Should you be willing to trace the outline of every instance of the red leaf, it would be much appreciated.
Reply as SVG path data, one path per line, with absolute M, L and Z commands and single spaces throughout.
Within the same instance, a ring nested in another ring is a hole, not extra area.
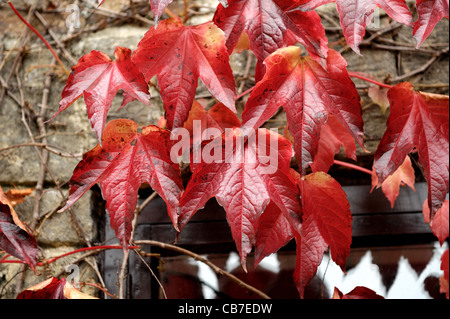
M 293 277 L 301 298 L 304 296 L 304 289 L 315 275 L 323 257 L 323 253 L 327 250 L 328 246 L 320 231 L 317 223 L 313 214 L 306 212 L 308 213 L 303 215 L 302 234 L 295 236 L 296 242 L 296 264 Z
M 300 209 L 298 199 L 298 190 L 290 175 L 290 160 L 292 156 L 292 148 L 290 142 L 278 134 L 262 129 L 253 135 L 254 144 L 247 141 L 245 144 L 240 143 L 244 137 L 243 132 L 238 128 L 232 130 L 228 130 L 221 136 L 203 147 L 203 151 L 215 144 L 214 153 L 220 155 L 212 161 L 204 156 L 192 176 L 180 201 L 181 211 L 179 218 L 180 230 L 198 210 L 202 208 L 209 199 L 215 196 L 220 205 L 224 207 L 234 240 L 241 257 L 241 263 L 245 270 L 245 258 L 255 243 L 259 218 L 271 200 L 284 214 L 294 228 L 298 231 L 300 222 L 299 217 Z M 272 153 L 276 150 L 276 154 Z
M 67 299 L 64 293 L 64 287 L 66 283 L 66 278 L 59 279 L 52 277 L 47 280 L 25 290 L 18 294 L 17 299 Z
M 119 89 L 123 89 L 123 101 L 121 107 L 123 107 L 129 102 L 137 99 L 143 103 L 148 104 L 150 96 L 147 83 L 138 69 L 131 61 L 131 50 L 126 48 L 117 47 L 114 54 L 116 59 L 114 62 L 105 54 L 99 51 L 93 51 L 81 57 L 77 65 L 72 67 L 72 71 L 63 90 L 58 112 L 54 115 L 52 119 L 83 95 L 86 104 L 89 120 L 93 129 L 97 135 L 98 139 L 101 140 L 109 109 L 116 94 Z
M 311 218 L 316 225 L 321 237 L 330 246 L 331 256 L 334 261 L 345 271 L 345 262 L 350 253 L 350 247 L 352 239 L 352 217 L 349 204 L 345 193 L 342 189 L 339 183 L 330 176 L 322 172 L 316 172 L 306 176 L 299 181 L 301 193 L 301 199 L 303 215 L 303 220 L 305 221 Z M 308 236 L 314 236 L 312 240 L 314 240 L 320 244 L 321 240 L 317 235 L 316 231 L 311 234 L 306 235 L 306 241 L 310 240 Z M 323 245 L 319 245 L 319 251 L 315 251 L 315 256 L 322 253 L 321 249 Z M 307 230 L 303 230 L 304 235 Z
M 383 183 L 389 175 L 393 174 L 403 162 L 408 153 L 417 148 L 419 156 L 419 162 L 423 168 L 428 187 L 428 203 L 431 214 L 431 220 L 441 206 L 449 189 L 449 100 L 448 96 L 439 95 L 414 91 L 412 84 L 407 82 L 398 84 L 388 91 L 388 96 L 390 103 L 390 113 L 387 123 L 387 128 L 375 153 L 374 162 L 374 167 L 378 175 L 379 183 Z
M 339 153 L 341 146 L 343 146 L 347 157 L 356 161 L 356 147 L 354 139 L 352 135 L 338 122 L 334 116 L 330 114 L 328 117 L 328 121 L 323 125 L 320 134 L 319 143 L 317 152 L 314 158 L 314 162 L 310 165 L 313 172 L 319 171 L 328 172 L 329 168 L 333 165 L 335 154 Z
M 440 209 L 436 213 L 433 219 L 430 223 L 429 216 L 430 218 L 430 213 L 427 200 L 424 201 L 423 207 L 423 211 L 425 222 L 430 224 L 430 227 L 433 233 L 438 239 L 442 247 L 444 242 L 449 236 L 449 200 L 445 200 Z
M 200 121 L 201 133 L 203 133 L 206 129 L 211 128 L 217 128 L 222 133 L 228 128 L 240 127 L 241 123 L 237 115 L 228 108 L 221 103 L 214 104 L 207 112 L 200 103 L 194 100 L 193 104 L 188 115 L 188 119 L 184 122 L 183 127 L 187 129 L 192 137 L 194 133 L 194 121 Z
M 225 46 L 225 39 L 222 31 L 211 22 L 194 26 L 186 26 L 178 19 L 168 19 L 159 23 L 158 28 L 152 28 L 144 35 L 132 57 L 134 63 L 138 65 L 148 82 L 155 75 L 157 75 L 166 114 L 168 128 L 181 127 L 186 120 L 194 99 L 199 77 L 212 94 L 232 111 L 236 112 L 235 106 L 236 90 L 234 78 L 229 62 L 229 56 Z
M 445 273 L 440 277 L 440 292 L 442 293 L 446 293 L 447 300 L 449 297 L 449 249 L 447 249 L 443 254 L 441 257 L 441 265 L 440 269 Z
M 395 20 L 412 28 L 414 25 L 413 19 L 405 0 L 312 0 L 302 4 L 301 3 L 300 9 L 305 11 L 309 10 L 313 10 L 322 5 L 332 2 L 336 3 L 338 12 L 340 17 L 340 21 L 347 44 L 357 53 L 360 55 L 359 46 L 363 39 L 366 27 L 371 21 L 374 9 L 378 6 L 382 8 L 389 16 Z
M 294 8 L 298 4 L 298 0 L 230 0 L 227 9 L 220 4 L 217 9 L 213 21 L 224 31 L 227 40 L 226 44 L 230 55 L 244 30 L 247 34 L 250 41 L 250 47 L 258 59 L 258 63 L 256 71 L 256 78 L 258 82 L 264 74 L 265 70 L 263 62 L 267 57 L 278 49 L 299 42 L 304 45 L 311 56 L 320 63 L 325 65 L 324 60 L 327 55 L 327 39 L 319 15 L 315 12 L 302 12 Z
M 164 11 L 167 6 L 173 1 L 171 0 L 149 0 L 151 7 L 152 12 L 154 17 L 155 25 L 158 24 L 158 21 L 160 17 Z
M 372 290 L 366 287 L 361 286 L 357 286 L 359 287 L 356 287 L 350 292 L 344 295 L 339 289 L 335 287 L 333 298 L 334 299 L 383 299 L 385 298 L 377 294 Z
M 167 205 L 168 213 L 175 227 L 177 227 L 178 201 L 183 188 L 178 164 L 171 161 L 170 153 L 173 143 L 170 139 L 170 132 L 154 126 L 145 127 L 141 133 L 137 133 L 137 124 L 130 120 L 120 119 L 109 122 L 105 129 L 102 143 L 103 147 L 99 145 L 84 155 L 82 160 L 77 166 L 70 181 L 70 191 L 67 203 L 61 210 L 65 210 L 81 197 L 87 190 L 99 182 L 102 194 L 106 202 L 106 208 L 110 215 L 111 225 L 125 250 L 128 244 L 132 228 L 132 222 L 137 201 L 137 194 L 139 187 L 142 183 L 148 183 L 163 199 Z
M 333 114 L 343 127 L 363 146 L 363 120 L 361 115 L 360 98 L 356 89 L 346 70 L 346 62 L 338 52 L 330 49 L 328 53 L 327 64 L 327 71 L 309 57 L 300 57 L 300 47 L 287 47 L 279 50 L 268 57 L 265 62 L 267 71 L 263 79 L 256 85 L 247 102 L 242 116 L 243 128 L 256 128 L 268 121 L 281 105 L 286 112 L 289 129 L 293 138 L 297 161 L 299 162 L 301 175 L 304 175 L 309 164 L 312 163 L 317 153 L 321 128 L 326 123 L 329 114 Z
M 0 248 L 4 250 L 7 253 L 27 263 L 34 271 L 37 264 L 37 258 L 38 250 L 37 243 L 34 237 L 15 223 L 9 205 L 0 202 Z
M 418 18 L 414 26 L 413 35 L 417 42 L 417 48 L 419 48 L 425 40 L 431 33 L 438 22 L 445 17 L 448 19 L 449 17 L 449 0 L 417 0 L 416 3 Z
M 381 184 L 382 191 L 391 204 L 391 208 L 393 208 L 400 191 L 400 186 L 404 183 L 414 190 L 415 176 L 411 161 L 408 155 L 405 160 L 401 166 Z M 379 186 L 377 174 L 375 168 L 372 171 L 372 186 L 371 193 L 375 187 Z
M 15 298 L 20 299 L 97 299 L 78 290 L 71 285 L 65 278 L 59 279 L 53 277 L 46 280 L 24 290 Z
M 294 237 L 293 232 L 288 220 L 283 213 L 272 200 L 266 207 L 263 213 L 260 217 L 259 221 L 256 241 L 255 246 L 255 267 L 267 256 L 278 251 L 278 250 L 284 246 Z

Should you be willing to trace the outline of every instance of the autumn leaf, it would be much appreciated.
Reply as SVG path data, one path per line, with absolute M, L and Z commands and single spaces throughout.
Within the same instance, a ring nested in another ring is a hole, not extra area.
M 356 148 L 355 141 L 352 135 L 338 122 L 334 116 L 330 114 L 326 123 L 322 127 L 320 134 L 318 149 L 311 167 L 313 172 L 321 171 L 326 173 L 333 164 L 335 155 L 338 154 L 342 146 L 347 157 L 356 161 Z
M 59 279 L 52 277 L 46 280 L 28 288 L 19 293 L 16 299 L 98 299 L 91 296 L 81 292 L 73 287 L 70 283 L 67 282 L 65 278 Z
M 308 213 L 302 217 L 302 235 L 295 234 L 296 246 L 296 263 L 293 276 L 294 282 L 299 292 L 300 298 L 304 298 L 304 291 L 307 286 L 315 275 L 323 257 L 324 252 L 328 249 L 328 245 L 323 236 L 322 236 L 317 223 L 313 214 Z
M 385 299 L 372 290 L 366 287 L 360 286 L 356 286 L 353 290 L 346 294 L 343 294 L 336 286 L 335 288 L 332 299 Z
M 11 189 L 4 193 L 0 185 L 0 201 L 6 204 L 6 203 L 10 203 L 12 207 L 17 206 L 16 205 L 25 201 L 25 197 L 30 195 L 33 191 L 35 189 L 31 188 L 21 189 Z
M 323 172 L 317 172 L 301 177 L 295 178 L 300 188 L 301 196 L 302 218 L 301 231 L 294 233 L 296 244 L 296 264 L 293 277 L 301 298 L 303 298 L 305 288 L 315 275 L 325 253 L 329 246 L 332 259 L 345 271 L 345 262 L 350 253 L 350 247 L 352 239 L 352 217 L 349 204 L 345 193 L 337 181 L 327 174 Z
M 367 25 L 371 23 L 373 12 L 376 7 L 380 7 L 393 19 L 412 28 L 414 27 L 413 19 L 405 0 L 312 0 L 308 1 L 301 1 L 300 10 L 308 11 L 316 9 L 318 7 L 331 2 L 335 2 L 336 4 L 340 19 L 340 23 L 347 43 L 356 53 L 360 54 L 359 46 L 363 40 Z
M 329 113 L 334 115 L 337 120 L 363 148 L 363 120 L 361 114 L 360 98 L 354 84 L 350 78 L 346 69 L 346 62 L 338 52 L 330 49 L 327 58 L 327 71 L 309 57 L 300 56 L 301 49 L 296 46 L 280 49 L 268 57 L 265 61 L 267 71 L 263 79 L 256 84 L 245 106 L 242 116 L 242 125 L 243 129 L 252 128 L 258 128 L 274 115 L 281 105 L 286 113 L 289 130 L 294 140 L 295 154 L 300 167 L 300 171 L 303 176 L 308 166 L 312 163 L 318 151 L 321 129 L 327 121 Z
M 178 201 L 183 188 L 178 164 L 171 161 L 170 153 L 173 143 L 170 139 L 170 132 L 155 126 L 146 126 L 141 133 L 137 133 L 137 124 L 131 120 L 119 119 L 108 122 L 103 135 L 102 146 L 98 145 L 84 155 L 82 160 L 77 166 L 70 181 L 70 190 L 69 197 L 65 205 L 60 211 L 65 210 L 75 203 L 83 194 L 95 184 L 99 182 L 103 197 L 106 201 L 106 210 L 110 213 L 111 226 L 115 231 L 124 248 L 127 249 L 132 229 L 132 222 L 137 201 L 138 189 L 142 183 L 148 183 L 161 197 L 167 204 L 168 213 L 175 227 L 177 227 L 178 208 Z
M 399 168 L 404 161 L 409 152 L 416 148 L 419 155 L 419 162 L 423 168 L 424 175 L 427 181 L 428 189 L 428 203 L 432 219 L 442 204 L 449 189 L 449 100 L 448 96 L 419 92 L 414 92 L 412 84 L 407 82 L 398 84 L 388 91 L 388 96 L 390 103 L 390 113 L 387 123 L 387 128 L 374 155 L 374 166 L 380 183 L 382 183 Z
M 149 104 L 150 95 L 148 90 L 148 86 L 143 76 L 131 60 L 131 50 L 126 48 L 117 47 L 114 54 L 117 61 L 112 61 L 105 53 L 98 51 L 92 51 L 80 58 L 78 64 L 72 67 L 72 71 L 62 92 L 62 98 L 59 105 L 59 109 L 52 118 L 53 119 L 83 95 L 86 104 L 89 121 L 100 142 L 102 137 L 102 133 L 106 123 L 107 115 L 113 100 L 119 89 L 123 89 L 123 99 L 121 107 L 124 107 L 127 103 L 137 99 L 143 103 Z
M 199 77 L 215 98 L 226 106 L 232 111 L 236 112 L 235 106 L 236 90 L 234 78 L 229 61 L 229 56 L 225 46 L 224 32 L 211 22 L 193 26 L 186 26 L 178 19 L 168 19 L 160 22 L 157 28 L 151 28 L 139 43 L 137 49 L 133 54 L 132 60 L 140 69 L 148 82 L 156 74 L 166 112 L 167 126 L 170 130 L 177 127 L 182 127 L 188 116 L 189 111 L 193 103 Z
M 317 61 L 325 66 L 324 60 L 327 55 L 327 39 L 319 15 L 315 12 L 302 12 L 294 8 L 299 5 L 297 0 L 230 0 L 226 9 L 221 4 L 217 8 L 213 20 L 225 33 L 226 41 L 226 45 L 230 54 L 232 53 L 243 31 L 245 31 L 250 41 L 250 47 L 258 59 L 256 70 L 256 78 L 258 82 L 265 73 L 265 68 L 263 62 L 267 57 L 278 49 L 289 45 L 293 45 L 298 42 L 304 45 L 310 55 Z
M 449 236 L 449 200 L 445 200 L 442 205 L 436 213 L 432 221 L 430 223 L 430 213 L 427 200 L 424 201 L 423 207 L 423 211 L 425 222 L 430 224 L 430 227 L 433 233 L 438 239 L 441 245 L 442 246 L 445 241 Z
M 11 217 L 12 217 L 15 224 L 19 227 L 25 231 L 30 233 L 26 227 L 21 221 L 18 216 L 16 210 L 15 212 L 14 206 L 19 202 L 23 201 L 23 199 L 22 195 L 26 196 L 26 194 L 30 194 L 32 190 L 33 189 L 30 189 L 18 190 L 18 193 L 9 191 L 5 194 L 3 190 L 0 185 L 0 202 L 9 206 L 10 210 Z M 19 194 L 21 195 L 16 195 Z
M 264 210 L 263 214 L 259 218 L 257 229 L 257 233 L 255 245 L 255 267 L 266 257 L 276 252 L 290 241 L 294 236 L 294 232 L 291 227 L 289 221 L 278 206 L 271 200 Z
M 445 17 L 448 19 L 449 17 L 449 0 L 416 0 L 416 6 L 417 10 L 418 18 L 414 25 L 413 36 L 416 40 L 417 44 L 416 48 L 419 48 L 425 40 L 431 33 L 435 27 L 437 23 Z
M 237 115 L 224 105 L 222 103 L 218 103 L 212 106 L 209 110 L 205 110 L 203 106 L 199 102 L 194 100 L 193 104 L 190 110 L 187 120 L 184 122 L 183 127 L 188 130 L 191 136 L 195 135 L 194 134 L 194 121 L 198 121 L 200 131 L 199 134 L 203 133 L 207 129 L 216 129 L 222 133 L 228 128 L 240 127 L 241 123 Z
M 245 133 L 238 128 L 227 130 L 222 135 L 203 147 L 203 150 L 213 149 L 214 159 L 209 158 L 203 153 L 202 162 L 198 164 L 180 201 L 181 211 L 179 218 L 180 230 L 184 227 L 196 212 L 203 207 L 210 198 L 215 197 L 220 205 L 224 207 L 233 238 L 241 257 L 241 264 L 246 270 L 245 261 L 247 255 L 255 244 L 259 218 L 271 200 L 278 207 L 289 221 L 294 230 L 298 230 L 300 223 L 299 216 L 300 212 L 297 187 L 290 175 L 290 160 L 292 156 L 292 150 L 291 143 L 281 136 L 265 129 L 261 129 L 256 132 L 252 144 L 249 136 L 247 141 L 243 144 Z
M 4 250 L 7 253 L 27 263 L 34 272 L 37 264 L 37 258 L 38 250 L 37 243 L 34 237 L 25 230 L 25 228 L 19 227 L 15 222 L 11 213 L 10 206 L 1 202 L 0 203 L 0 248 Z
M 389 106 L 389 101 L 387 95 L 388 89 L 383 87 L 375 86 L 368 88 L 368 95 L 375 104 L 379 105 L 381 109 L 383 114 L 385 114 Z
M 339 183 L 326 173 L 322 172 L 317 172 L 305 176 L 299 181 L 301 196 L 303 227 L 305 223 L 313 230 L 312 234 L 305 235 L 307 242 L 315 241 L 320 249 L 315 251 L 315 255 L 323 253 L 322 248 L 323 248 L 322 239 L 330 248 L 331 257 L 337 265 L 339 265 L 344 272 L 346 260 L 350 253 L 350 247 L 352 240 L 352 216 L 346 195 Z M 304 229 L 303 234 L 308 233 Z M 307 222 L 309 218 L 311 221 Z
M 393 208 L 400 191 L 400 186 L 404 186 L 402 185 L 405 184 L 415 191 L 415 178 L 414 169 L 410 159 L 408 155 L 405 160 L 401 166 L 381 184 L 382 191 L 386 197 L 389 201 L 392 209 Z M 380 186 L 378 180 L 375 168 L 372 171 L 372 186 L 371 193 L 374 188 Z

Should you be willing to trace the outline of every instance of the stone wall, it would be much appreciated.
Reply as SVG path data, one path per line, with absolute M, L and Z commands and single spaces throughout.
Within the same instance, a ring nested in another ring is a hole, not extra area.
M 40 113 L 46 89 L 45 78 L 51 76 L 48 99 L 43 120 L 48 121 L 58 109 L 59 101 L 67 77 L 55 66 L 50 53 L 38 38 L 28 30 L 22 42 L 22 34 L 27 28 L 13 15 L 6 2 L 2 0 L 0 8 L 0 74 L 2 78 L 2 99 L 0 107 L 0 184 L 4 191 L 13 188 L 27 188 L 42 185 L 42 193 L 39 188 L 15 208 L 21 219 L 28 224 L 33 223 L 33 211 L 39 203 L 40 229 L 38 239 L 44 257 L 48 259 L 87 245 L 99 244 L 105 239 L 101 237 L 102 216 L 93 209 L 93 203 L 99 202 L 98 193 L 90 191 L 75 204 L 70 212 L 54 213 L 64 202 L 72 172 L 84 153 L 95 146 L 97 142 L 88 122 L 84 102 L 82 97 L 53 120 L 45 123 L 45 135 L 40 128 L 33 111 Z M 69 57 L 61 50 L 57 51 L 67 67 L 92 50 L 100 50 L 112 57 L 116 45 L 135 49 L 140 39 L 152 24 L 152 16 L 148 9 L 148 1 L 138 1 L 135 8 L 142 18 L 125 17 L 117 13 L 128 5 L 130 1 L 108 0 L 98 10 L 82 1 L 41 1 L 22 0 L 13 2 L 25 17 L 29 8 L 34 3 L 58 39 L 62 41 Z M 402 26 L 382 35 L 376 42 L 378 46 L 368 45 L 361 48 L 361 57 L 343 47 L 342 33 L 335 30 L 337 18 L 336 7 L 332 4 L 318 9 L 326 26 L 330 44 L 336 49 L 342 50 L 347 61 L 349 70 L 367 73 L 381 80 L 395 78 L 411 72 L 423 65 L 433 57 L 433 53 L 448 47 L 449 24 L 447 20 L 440 22 L 431 36 L 424 44 L 421 51 L 414 51 L 414 42 L 411 29 Z M 83 254 L 76 254 L 61 259 L 45 268 L 39 277 L 28 270 L 22 275 L 22 266 L 15 264 L 0 265 L 0 298 L 13 298 L 19 290 L 44 280 L 46 275 L 67 276 L 63 268 L 74 263 L 79 266 L 79 280 L 83 282 L 101 283 L 96 271 L 101 271 L 93 256 L 79 263 L 77 259 Z M 152 90 L 151 106 L 132 101 L 123 109 L 119 109 L 122 98 L 120 92 L 114 100 L 108 119 L 124 117 L 132 119 L 142 126 L 156 123 L 163 113 L 162 105 L 156 90 Z M 384 130 L 388 112 L 384 113 L 367 95 L 368 83 L 356 80 L 362 99 L 368 150 L 374 152 Z M 433 93 L 448 94 L 449 65 L 448 54 L 443 54 L 424 72 L 406 79 L 414 84 L 417 89 Z M 65 10 L 70 4 L 79 4 L 81 28 L 70 30 L 65 23 L 70 13 Z M 246 76 L 244 71 L 249 53 L 244 53 L 232 55 L 232 65 L 237 78 Z M 56 42 L 34 15 L 30 22 L 57 48 Z M 212 9 L 201 8 L 206 13 L 193 16 L 189 23 L 198 23 L 212 18 Z M 44 166 L 38 152 L 42 154 L 44 150 L 40 145 L 45 139 L 50 149 L 48 161 Z M 171 8 L 174 13 L 183 14 L 182 1 L 174 1 Z M 255 85 L 251 73 L 242 86 L 243 90 Z M 195 1 L 207 7 L 215 7 L 218 1 L 212 0 Z M 386 16 L 381 16 L 379 30 L 390 23 Z M 276 116 L 282 127 L 285 123 L 285 117 L 282 112 Z M 82 291 L 95 295 L 99 291 L 85 286 Z M 205 98 L 208 94 L 200 84 L 198 95 Z M 394 48 L 395 41 L 410 50 L 398 50 Z M 379 48 L 383 44 L 392 48 Z M 242 110 L 244 98 L 238 108 Z M 44 179 L 40 177 L 44 169 Z

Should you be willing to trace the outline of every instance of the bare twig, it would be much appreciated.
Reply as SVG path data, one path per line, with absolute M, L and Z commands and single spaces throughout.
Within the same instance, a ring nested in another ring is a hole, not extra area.
M 164 288 L 162 284 L 146 261 L 145 261 L 143 257 L 139 252 L 138 250 L 134 249 L 134 251 L 141 260 L 146 266 L 149 270 L 154 278 L 157 282 L 160 287 L 164 297 L 164 299 L 168 299 L 167 295 Z
M 37 11 L 36 10 L 35 15 L 38 18 L 42 24 L 47 30 L 47 31 L 53 39 L 57 45 L 69 62 L 73 65 L 77 64 L 77 60 L 66 50 L 63 44 L 59 39 L 53 30 L 52 30 L 47 22 L 41 14 Z
M 237 284 L 241 287 L 255 294 L 264 299 L 270 299 L 270 297 L 263 292 L 254 287 L 249 285 L 230 273 L 217 266 L 208 260 L 197 254 L 193 252 L 183 248 L 173 245 L 157 241 L 151 240 L 137 240 L 134 244 L 141 245 L 145 245 L 156 246 L 165 249 L 171 250 L 191 257 L 198 261 L 202 262 L 208 266 L 217 274 L 228 278 Z
M 57 146 L 49 145 L 45 143 L 39 143 L 33 142 L 35 143 L 24 143 L 12 145 L 5 147 L 0 149 L 0 153 L 3 152 L 14 149 L 24 147 L 40 147 L 44 149 L 61 157 L 74 158 L 81 158 L 83 154 L 73 154 L 64 150 Z
M 393 82 L 397 82 L 402 81 L 408 78 L 426 71 L 430 66 L 434 63 L 444 54 L 448 54 L 449 50 L 449 46 L 447 48 L 440 51 L 440 54 L 435 56 L 428 60 L 425 64 L 409 73 L 399 76 L 391 80 Z
M 125 297 L 124 288 L 126 287 L 125 280 L 127 276 L 128 268 L 128 264 L 129 250 L 124 250 L 124 254 L 120 271 L 118 278 L 119 284 L 119 291 L 118 295 L 119 299 L 124 299 Z

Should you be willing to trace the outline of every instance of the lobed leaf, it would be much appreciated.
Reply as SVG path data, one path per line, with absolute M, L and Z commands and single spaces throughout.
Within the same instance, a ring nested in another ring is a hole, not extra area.
M 306 176 L 299 181 L 303 214 L 303 220 L 307 221 L 310 217 L 313 221 L 311 227 L 314 227 L 314 223 L 324 241 L 329 245 L 332 259 L 345 271 L 345 262 L 350 253 L 350 247 L 352 240 L 352 216 L 346 194 L 341 187 L 339 183 L 326 173 L 322 172 L 316 172 Z M 321 242 L 316 230 L 315 241 Z M 307 232 L 303 230 L 303 235 Z M 304 236 L 314 236 L 308 234 Z
M 229 56 L 225 46 L 225 39 L 222 31 L 211 22 L 193 26 L 186 26 L 178 19 L 168 19 L 159 23 L 158 28 L 152 28 L 144 35 L 132 57 L 133 62 L 138 66 L 148 82 L 153 76 L 157 75 L 158 83 L 161 89 L 161 95 L 166 113 L 167 127 L 171 129 L 182 126 L 188 117 L 189 111 L 193 103 L 199 76 L 214 97 L 228 107 L 231 111 L 236 112 L 235 106 L 236 90 L 234 78 L 229 62 Z
M 155 126 L 149 126 L 144 128 L 141 133 L 137 133 L 137 124 L 131 120 L 120 119 L 109 122 L 106 126 L 103 141 L 103 147 L 99 145 L 84 155 L 82 160 L 77 166 L 70 181 L 70 190 L 69 197 L 65 205 L 60 211 L 67 209 L 72 205 L 89 189 L 99 182 L 103 197 L 106 201 L 106 208 L 110 215 L 111 225 L 126 250 L 132 229 L 132 222 L 137 201 L 137 193 L 141 184 L 148 183 L 161 197 L 166 203 L 169 216 L 176 228 L 179 209 L 179 200 L 183 188 L 178 164 L 171 161 L 170 153 L 173 143 L 170 139 L 170 132 Z
M 431 33 L 435 27 L 437 23 L 445 17 L 448 19 L 449 17 L 449 0 L 416 0 L 416 6 L 417 10 L 418 18 L 414 25 L 413 36 L 416 40 L 417 44 L 416 48 L 419 48 L 425 40 Z
M 414 183 L 415 185 L 415 175 L 410 158 L 407 156 L 405 160 L 401 166 L 381 184 L 382 191 L 386 197 L 389 201 L 392 209 L 393 208 L 400 191 L 400 187 L 403 183 L 410 187 L 411 189 L 415 190 Z M 380 186 L 378 180 L 375 168 L 372 171 L 372 186 L 371 193 L 374 188 Z
M 404 161 L 409 152 L 416 148 L 419 155 L 419 162 L 423 168 L 428 187 L 428 203 L 430 210 L 430 218 L 432 219 L 437 211 L 441 206 L 449 190 L 449 100 L 448 96 L 439 95 L 414 91 L 412 84 L 405 82 L 396 85 L 387 92 L 390 103 L 390 113 L 387 123 L 387 128 L 375 153 L 374 160 L 374 166 L 380 184 L 396 171 Z
M 405 0 L 311 0 L 309 1 L 303 1 L 299 9 L 307 11 L 316 9 L 318 7 L 328 3 L 335 2 L 337 7 L 344 36 L 348 45 L 357 53 L 360 54 L 359 46 L 363 40 L 367 25 L 370 24 L 375 7 L 380 7 L 393 19 L 412 28 L 414 27 L 413 19 Z
M 294 141 L 296 158 L 300 166 L 300 171 L 303 176 L 308 166 L 313 162 L 318 150 L 321 129 L 327 121 L 329 114 L 333 114 L 338 121 L 363 148 L 363 120 L 361 114 L 360 98 L 354 84 L 347 73 L 345 61 L 339 53 L 330 49 L 327 58 L 327 71 L 309 57 L 300 56 L 301 49 L 296 46 L 280 49 L 268 57 L 265 61 L 267 71 L 262 80 L 257 83 L 246 104 L 242 116 L 242 128 L 258 128 L 274 115 L 281 105 L 286 113 L 289 129 Z
M 131 50 L 123 47 L 116 47 L 114 55 L 117 60 L 113 62 L 105 53 L 98 51 L 92 51 L 80 58 L 78 64 L 72 67 L 72 71 L 62 92 L 62 98 L 59 104 L 59 110 L 53 115 L 53 119 L 83 95 L 86 104 L 89 121 L 100 142 L 102 135 L 107 119 L 107 115 L 113 100 L 119 89 L 123 89 L 123 99 L 121 107 L 124 107 L 127 103 L 137 99 L 143 103 L 149 104 L 150 96 L 147 83 L 137 67 L 131 60 Z
M 260 217 L 271 200 L 280 209 L 294 230 L 298 231 L 300 223 L 300 209 L 298 199 L 298 190 L 290 175 L 290 160 L 292 156 L 292 148 L 289 141 L 277 134 L 264 129 L 258 130 L 253 144 L 244 139 L 245 133 L 238 128 L 231 130 L 226 130 L 224 134 L 203 147 L 203 151 L 209 147 L 219 156 L 210 161 L 203 155 L 202 162 L 198 164 L 192 176 L 180 201 L 181 211 L 179 218 L 180 230 L 184 227 L 193 215 L 212 197 L 216 197 L 217 201 L 224 207 L 234 240 L 241 257 L 241 263 L 245 270 L 245 258 L 255 244 Z M 276 166 L 271 162 L 276 160 Z M 265 162 L 266 158 L 271 161 Z M 277 146 L 272 145 L 276 142 Z
M 294 8 L 298 5 L 298 0 L 230 0 L 226 8 L 221 5 L 217 7 L 213 20 L 225 33 L 226 41 L 226 45 L 230 54 L 232 53 L 243 31 L 245 31 L 250 41 L 250 48 L 255 54 L 258 60 L 256 71 L 256 80 L 259 81 L 265 73 L 265 68 L 263 61 L 271 54 L 280 48 L 295 44 L 298 42 L 304 45 L 311 56 L 322 65 L 325 65 L 325 59 L 328 51 L 327 44 L 328 42 L 319 15 L 315 12 L 302 12 Z

